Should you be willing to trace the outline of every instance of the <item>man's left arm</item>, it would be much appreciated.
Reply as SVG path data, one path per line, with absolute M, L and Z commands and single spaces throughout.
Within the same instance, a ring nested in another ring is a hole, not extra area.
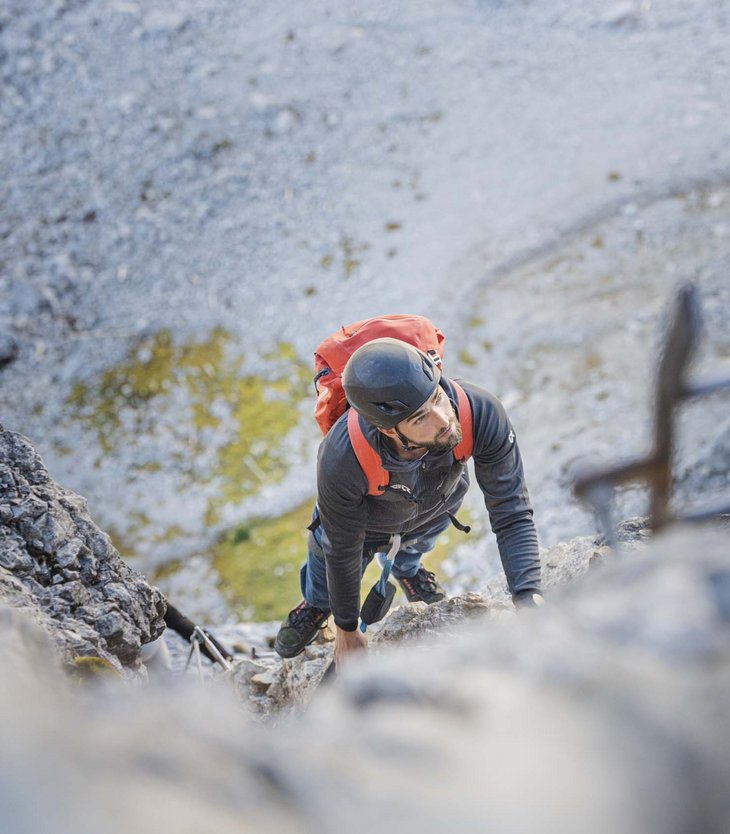
M 534 605 L 534 594 L 541 594 L 541 571 L 537 536 L 519 448 L 515 433 L 503 406 L 492 394 L 476 386 L 465 386 L 472 408 L 474 444 L 473 453 L 477 481 L 483 494 L 491 525 L 496 537 L 503 567 L 515 605 L 519 607 Z

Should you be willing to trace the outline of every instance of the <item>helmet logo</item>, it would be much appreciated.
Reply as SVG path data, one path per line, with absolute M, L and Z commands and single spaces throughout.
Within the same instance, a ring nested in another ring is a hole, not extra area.
M 514 444 L 515 436 L 514 431 L 511 430 L 509 433 L 508 438 L 510 444 Z
M 437 367 L 441 368 L 442 362 L 441 356 L 439 355 L 438 351 L 433 349 L 428 349 L 427 353 Z

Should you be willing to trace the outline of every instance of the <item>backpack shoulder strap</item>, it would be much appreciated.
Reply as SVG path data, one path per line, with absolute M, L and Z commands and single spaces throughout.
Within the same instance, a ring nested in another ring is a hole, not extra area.
M 362 431 L 357 412 L 350 407 L 347 420 L 349 437 L 358 461 L 368 481 L 368 494 L 376 496 L 382 495 L 389 483 L 389 474 L 383 466 L 379 455 L 368 442 Z
M 462 430 L 462 440 L 453 450 L 455 460 L 464 462 L 472 456 L 473 446 L 473 426 L 471 405 L 466 394 L 461 386 L 457 382 L 450 380 L 453 387 L 456 392 L 459 412 L 459 420 Z
M 347 420 L 349 437 L 358 462 L 367 478 L 368 484 L 368 494 L 376 496 L 382 495 L 389 483 L 390 477 L 388 472 L 383 466 L 379 455 L 368 442 L 363 434 L 358 415 L 354 408 L 349 408 Z M 464 462 L 472 456 L 473 446 L 473 426 L 471 405 L 465 392 L 459 384 L 451 380 L 457 399 L 459 410 L 459 420 L 462 430 L 462 440 L 453 450 L 455 460 Z

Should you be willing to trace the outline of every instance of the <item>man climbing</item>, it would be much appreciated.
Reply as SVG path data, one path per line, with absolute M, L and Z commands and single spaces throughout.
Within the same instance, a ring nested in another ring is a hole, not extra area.
M 359 629 L 361 575 L 376 553 L 387 551 L 392 534 L 400 534 L 402 540 L 391 570 L 410 602 L 421 601 L 432 604 L 446 595 L 433 574 L 421 566 L 421 557 L 434 547 L 438 535 L 452 523 L 470 484 L 464 458 L 462 422 L 468 429 L 470 450 L 515 606 L 534 606 L 540 599 L 540 568 L 537 539 L 517 441 L 502 404 L 487 391 L 466 382 L 461 386 L 441 375 L 438 358 L 398 339 L 378 338 L 363 345 L 352 354 L 342 373 L 342 385 L 351 409 L 337 420 L 320 445 L 317 472 L 318 497 L 308 539 L 308 557 L 300 572 L 304 601 L 287 615 L 276 638 L 275 649 L 285 659 L 299 654 L 315 637 L 332 613 L 335 626 L 334 661 L 339 665 L 350 653 L 367 648 L 367 638 Z M 361 439 L 381 465 L 381 484 L 374 489 L 362 464 Z

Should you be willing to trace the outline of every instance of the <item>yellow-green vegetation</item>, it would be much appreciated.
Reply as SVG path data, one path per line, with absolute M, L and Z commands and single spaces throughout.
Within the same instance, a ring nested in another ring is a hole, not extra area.
M 298 571 L 306 555 L 306 527 L 310 523 L 314 499 L 277 518 L 254 519 L 233 529 L 218 542 L 214 552 L 213 565 L 220 577 L 220 588 L 234 612 L 244 619 L 271 620 L 283 618 L 289 610 L 301 600 Z
M 349 237 L 343 236 L 340 241 L 340 245 L 342 250 L 342 260 L 345 278 L 349 278 L 361 265 L 359 254 L 364 252 L 371 247 L 367 244 L 357 244 Z
M 472 542 L 481 535 L 475 529 L 468 535 L 451 525 L 439 536 L 435 548 L 423 558 L 423 564 L 429 569 L 439 574 L 439 568 L 443 561 L 448 558 L 457 546 Z M 462 507 L 456 516 L 463 525 L 475 527 L 473 517 L 466 507 Z M 443 579 L 443 574 L 439 577 Z
M 476 365 L 476 361 L 472 354 L 468 351 L 464 349 L 460 351 L 459 357 L 460 361 L 463 365 L 472 366 Z
M 505 372 L 503 387 L 513 388 L 526 395 L 533 391 L 536 384 L 541 385 L 553 379 L 563 392 L 583 391 L 587 384 L 605 378 L 605 358 L 596 350 L 585 351 L 576 347 L 568 347 L 557 342 L 539 342 L 532 346 L 528 356 L 520 361 L 511 362 Z M 560 374 L 554 377 L 554 368 L 560 368 Z
M 52 443 L 52 447 L 55 453 L 60 457 L 65 457 L 71 454 L 72 450 L 66 445 L 58 440 L 54 440 Z
M 275 351 L 258 357 L 262 371 L 256 375 L 243 373 L 244 355 L 237 351 L 233 335 L 217 327 L 207 341 L 176 344 L 169 330 L 160 331 L 136 344 L 125 361 L 104 371 L 92 384 L 77 382 L 67 400 L 73 416 L 96 434 L 103 454 L 112 453 L 122 445 L 133 448 L 144 438 L 155 437 L 164 423 L 175 444 L 172 457 L 184 486 L 214 482 L 220 486 L 216 496 L 209 500 L 207 521 L 214 522 L 221 507 L 255 493 L 263 484 L 278 481 L 286 472 L 287 465 L 280 441 L 299 422 L 299 404 L 309 393 L 310 369 L 300 362 L 292 346 L 282 342 Z M 216 444 L 215 463 L 205 472 L 195 465 L 196 456 L 209 449 L 212 442 Z M 139 473 L 154 472 L 169 465 L 169 461 L 151 461 L 136 466 Z M 185 407 L 180 412 L 180 388 L 185 392 Z M 137 518 L 136 527 L 146 526 L 149 520 Z M 165 538 L 175 537 L 167 530 Z
M 147 472 L 151 473 L 160 471 L 162 468 L 162 464 L 157 461 L 151 461 L 141 464 L 137 464 L 133 467 L 138 471 L 143 472 Z
M 108 526 L 107 531 L 114 547 L 122 558 L 126 560 L 133 559 L 136 555 L 135 547 L 130 538 L 126 535 L 122 533 L 112 526 Z
M 338 261 L 341 265 L 344 278 L 349 278 L 361 265 L 361 254 L 370 249 L 370 244 L 364 243 L 357 243 L 351 238 L 346 236 L 342 236 L 339 242 L 340 254 Z M 321 257 L 320 261 L 320 265 L 323 269 L 328 270 L 332 267 L 336 259 L 332 254 L 328 253 Z M 395 231 L 401 227 L 399 223 L 390 223 L 385 226 L 388 231 Z
M 217 543 L 212 564 L 220 576 L 220 589 L 234 612 L 241 618 L 261 621 L 282 619 L 301 599 L 299 570 L 307 555 L 306 528 L 310 522 L 314 498 L 278 518 L 254 519 L 233 529 Z M 438 571 L 440 565 L 456 546 L 467 541 L 467 537 L 451 526 L 440 536 L 436 548 L 424 558 L 424 563 L 429 569 Z M 377 560 L 373 560 L 365 573 L 362 586 L 362 599 L 381 574 Z M 458 515 L 463 524 L 471 524 L 469 512 L 463 510 Z
M 184 567 L 184 562 L 179 559 L 174 559 L 153 570 L 149 577 L 149 580 L 152 584 L 156 584 L 174 575 Z
M 73 664 L 71 668 L 72 677 L 82 680 L 96 679 L 102 677 L 119 677 L 120 673 L 108 660 L 95 656 L 78 656 L 73 660 Z

